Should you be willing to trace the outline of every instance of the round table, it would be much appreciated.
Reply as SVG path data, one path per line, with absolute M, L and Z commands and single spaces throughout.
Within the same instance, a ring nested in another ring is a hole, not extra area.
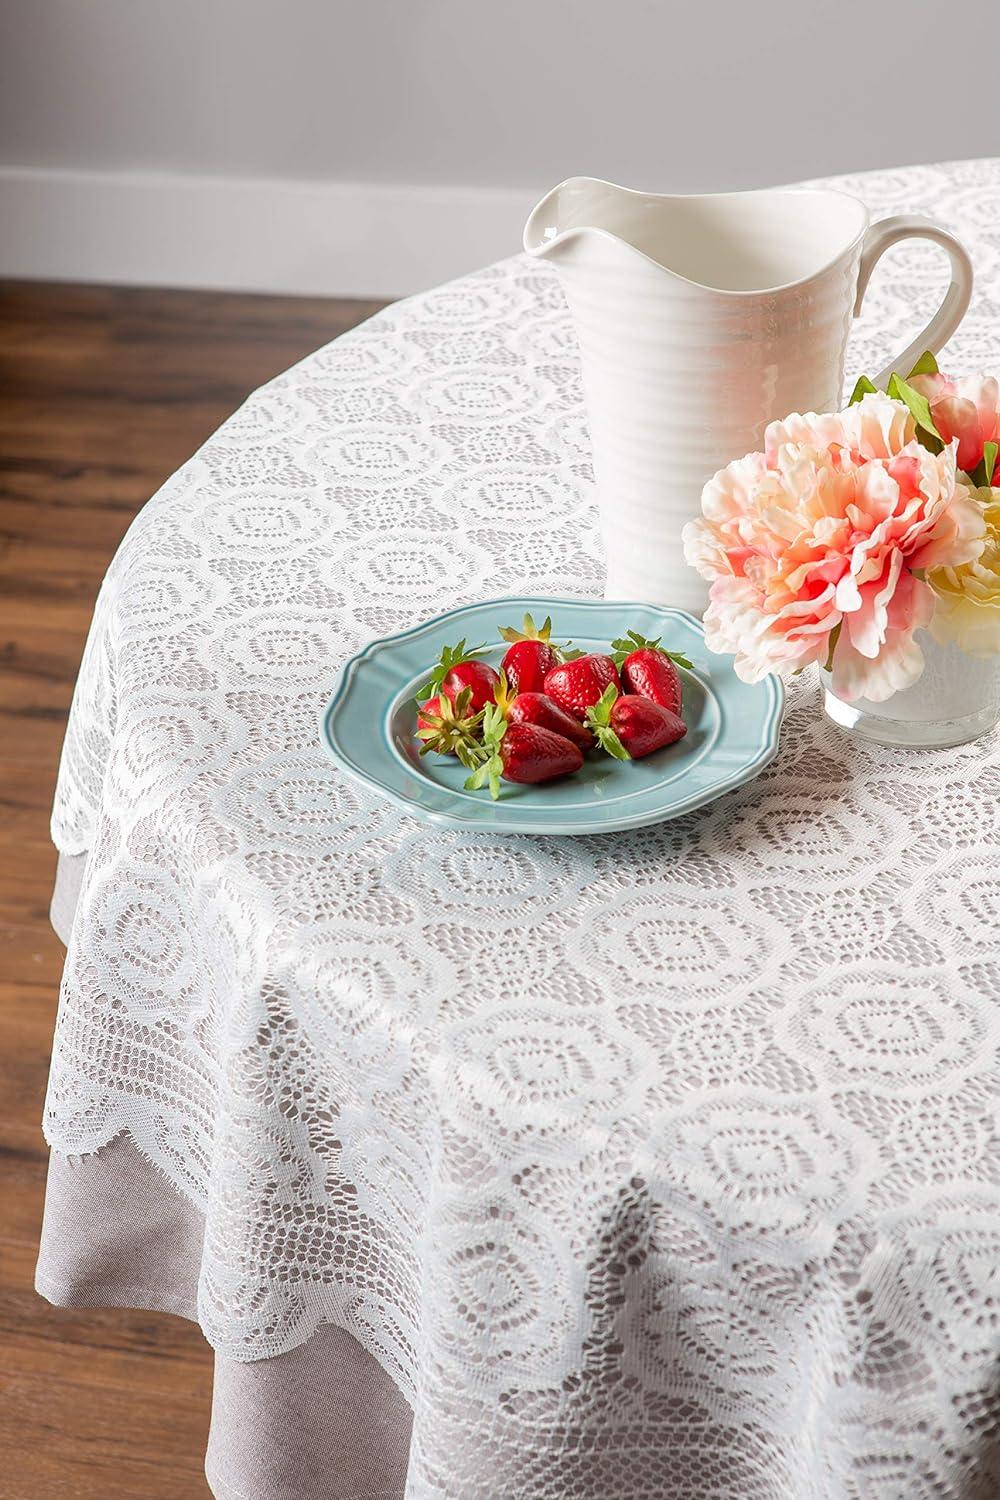
M 858 744 L 822 721 L 813 681 L 792 685 L 779 757 L 758 781 L 694 815 L 633 833 L 580 839 L 492 838 L 427 827 L 346 783 L 320 750 L 316 720 L 339 664 L 368 640 L 458 603 L 509 592 L 599 595 L 603 578 L 574 333 L 550 269 L 517 257 L 388 309 L 261 389 L 148 504 L 126 536 L 101 592 L 68 727 L 52 829 L 63 858 L 57 910 L 74 904 L 46 1117 L 53 1163 L 38 1286 L 55 1301 L 116 1301 L 196 1315 L 219 1360 L 209 1479 L 225 1500 L 313 1500 L 367 1496 L 477 1500 L 897 1500 L 997 1493 L 1000 1212 L 997 1100 L 1000 751 L 996 737 L 956 750 L 907 754 Z M 978 274 L 974 307 L 945 357 L 958 371 L 1000 360 L 1000 162 L 979 161 L 838 179 L 876 212 L 928 211 L 968 242 Z M 847 361 L 850 381 L 904 343 L 943 274 L 934 249 L 911 242 L 880 269 Z

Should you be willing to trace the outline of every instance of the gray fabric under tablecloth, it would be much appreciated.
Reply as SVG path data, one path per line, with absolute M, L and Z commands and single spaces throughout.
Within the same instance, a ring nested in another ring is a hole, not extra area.
M 57 935 L 64 945 L 68 945 L 74 915 L 86 865 L 87 856 L 86 852 L 73 855 L 59 853 L 53 893 L 50 905 L 50 921 Z
M 273 1358 L 241 1363 L 216 1354 L 213 1405 L 205 1472 L 216 1500 L 400 1500 L 404 1493 L 412 1418 L 409 1406 L 388 1375 L 347 1331 L 325 1325 L 305 1344 Z M 108 1306 L 169 1312 L 197 1321 L 197 1290 L 203 1231 L 202 1217 L 137 1150 L 125 1134 L 94 1155 L 81 1158 L 52 1153 L 35 1287 L 58 1306 Z M 84 854 L 60 857 L 51 910 L 52 926 L 66 942 L 86 861 Z

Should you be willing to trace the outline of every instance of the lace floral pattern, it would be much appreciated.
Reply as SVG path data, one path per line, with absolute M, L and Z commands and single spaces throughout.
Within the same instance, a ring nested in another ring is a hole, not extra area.
M 94 1152 L 123 1130 L 207 1216 L 199 1306 L 206 1335 L 226 1355 L 253 1360 L 296 1346 L 326 1319 L 349 1329 L 397 1380 L 416 1410 L 408 1494 L 469 1500 L 709 1500 L 924 1500 L 997 1494 L 1000 1195 L 997 1100 L 1000 755 L 996 738 L 949 752 L 891 753 L 845 739 L 819 719 L 814 682 L 792 688 L 779 759 L 751 786 L 675 823 L 595 839 L 487 838 L 420 825 L 342 781 L 317 746 L 316 719 L 338 665 L 367 640 L 445 607 L 502 592 L 598 594 L 602 571 L 573 331 L 555 278 L 520 256 L 388 310 L 260 390 L 144 508 L 115 558 L 97 607 L 68 730 L 52 829 L 61 850 L 91 852 L 66 968 L 47 1110 L 47 1138 L 62 1152 Z M 974 162 L 843 179 L 879 212 L 928 211 L 956 228 L 973 249 L 979 291 L 948 356 L 961 369 L 1000 358 L 1000 163 Z M 909 336 L 918 300 L 933 297 L 942 269 L 932 248 L 913 243 L 893 253 L 871 288 L 849 368 L 873 369 Z

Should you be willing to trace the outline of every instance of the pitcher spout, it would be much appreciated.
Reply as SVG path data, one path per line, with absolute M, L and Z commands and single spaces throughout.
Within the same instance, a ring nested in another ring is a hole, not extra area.
M 538 258 L 555 258 L 560 250 L 585 237 L 597 235 L 609 239 L 621 239 L 613 227 L 620 217 L 614 210 L 615 200 L 628 191 L 600 179 L 576 176 L 565 180 L 546 193 L 529 215 L 523 234 L 523 246 L 527 253 Z

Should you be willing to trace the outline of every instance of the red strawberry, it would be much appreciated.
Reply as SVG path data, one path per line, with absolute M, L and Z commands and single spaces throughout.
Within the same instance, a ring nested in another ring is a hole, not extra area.
M 536 626 L 531 615 L 525 614 L 521 631 L 511 627 L 501 627 L 499 631 L 501 638 L 511 644 L 501 663 L 501 669 L 506 675 L 515 693 L 542 690 L 545 674 L 564 659 L 563 653 L 550 642 L 552 624 L 551 617 L 547 617 L 540 628 Z
M 681 739 L 687 733 L 687 726 L 677 714 L 650 699 L 633 695 L 618 696 L 612 685 L 590 710 L 587 721 L 601 747 L 617 759 L 642 758 Z
M 444 692 L 452 702 L 463 687 L 469 687 L 472 711 L 477 713 L 492 696 L 492 691 L 499 679 L 494 669 L 475 659 L 486 647 L 481 644 L 468 649 L 464 638 L 455 646 L 445 646 L 427 681 L 416 694 L 418 703 L 426 697 Z
M 443 677 L 440 691 L 454 703 L 463 689 L 469 689 L 471 694 L 470 711 L 475 713 L 483 709 L 487 703 L 493 701 L 495 691 L 500 681 L 498 672 L 486 663 L 475 660 L 466 660 L 450 668 Z
M 500 668 L 507 676 L 515 692 L 541 692 L 547 672 L 559 665 L 560 659 L 555 650 L 545 641 L 538 639 L 519 640 L 511 645 L 505 654 Z
M 606 689 L 613 685 L 618 692 L 621 686 L 617 667 L 609 655 L 589 654 L 564 663 L 550 671 L 545 677 L 544 692 L 562 708 L 581 721 L 586 720 L 587 710 L 597 703 Z
M 592 748 L 594 744 L 594 737 L 588 729 L 545 694 L 540 692 L 521 692 L 511 702 L 507 714 L 510 723 L 532 724 L 559 734 L 584 750 Z
M 677 653 L 670 653 L 659 646 L 659 639 L 648 641 L 631 629 L 625 638 L 613 642 L 616 662 L 620 669 L 622 685 L 626 692 L 649 699 L 676 714 L 680 714 L 682 698 L 682 683 L 676 663 L 690 670 L 692 665 L 689 659 Z
M 583 755 L 579 747 L 564 737 L 552 731 L 533 724 L 510 723 L 500 743 L 500 754 L 503 765 L 502 775 L 506 780 L 517 783 L 532 784 L 577 772 L 583 764 Z
M 426 730 L 433 730 L 442 713 L 443 705 L 445 701 L 441 695 L 435 695 L 420 706 L 417 716 L 417 731 Z
M 483 744 L 490 757 L 475 769 L 464 785 L 470 790 L 477 790 L 488 784 L 494 801 L 500 795 L 500 779 L 521 784 L 535 784 L 577 772 L 583 764 L 582 750 L 563 736 L 534 724 L 514 722 L 508 723 L 501 710 L 493 705 L 487 705 L 483 725 Z

